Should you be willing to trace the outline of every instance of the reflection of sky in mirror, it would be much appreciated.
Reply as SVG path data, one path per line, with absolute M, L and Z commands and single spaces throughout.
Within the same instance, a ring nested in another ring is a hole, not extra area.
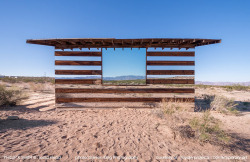
M 120 48 L 116 48 L 115 51 L 112 47 L 107 49 L 103 49 L 103 77 L 128 76 L 127 75 L 145 76 L 146 70 L 146 49 L 144 48 L 139 49 L 134 47 L 131 51 L 131 48 L 123 48 L 125 49 Z

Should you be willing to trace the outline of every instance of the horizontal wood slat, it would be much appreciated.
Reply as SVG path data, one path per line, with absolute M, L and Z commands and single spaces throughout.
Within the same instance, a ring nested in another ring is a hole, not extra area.
M 85 51 L 87 52 L 81 51 L 55 51 L 55 56 L 96 56 L 94 57 L 98 56 L 102 56 L 102 53 L 100 52 L 91 52 Z
M 154 65 L 158 66 L 165 65 L 176 65 L 180 66 L 185 65 L 195 65 L 195 62 L 193 61 L 147 61 L 147 65 Z
M 102 75 L 102 71 L 100 70 L 55 70 L 55 74 L 58 75 Z
M 164 99 L 167 103 L 168 101 L 175 102 L 194 102 L 194 98 L 56 98 L 56 103 L 62 103 L 79 102 L 162 102 Z
M 147 56 L 195 56 L 195 52 L 190 52 L 192 51 L 188 52 L 181 52 L 177 51 L 175 52 L 147 52 Z
M 101 79 L 55 79 L 55 84 L 101 84 Z
M 148 84 L 194 84 L 194 79 L 147 79 L 146 82 Z
M 131 89 L 127 88 L 129 89 L 86 89 L 62 88 L 56 88 L 55 91 L 57 93 L 194 93 L 194 88 L 161 88 L 141 89 L 137 88 Z
M 194 75 L 194 70 L 147 70 L 147 75 Z
M 97 66 L 101 66 L 102 64 L 102 62 L 100 61 L 68 61 L 56 60 L 55 63 L 55 65 L 88 65 Z

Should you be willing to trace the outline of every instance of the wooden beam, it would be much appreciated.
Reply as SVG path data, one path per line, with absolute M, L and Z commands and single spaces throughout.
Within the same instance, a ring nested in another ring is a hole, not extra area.
M 193 61 L 147 61 L 147 65 L 156 66 L 167 65 L 182 66 L 186 66 L 195 65 L 195 62 Z
M 78 51 L 55 51 L 55 56 L 96 56 L 94 57 L 99 56 L 101 56 L 101 52 L 84 52 L 80 51 L 82 52 Z
M 149 44 L 148 42 L 144 42 L 142 45 L 138 44 L 133 44 L 135 45 L 129 44 L 128 44 L 124 42 L 124 45 L 120 44 L 113 44 L 115 45 L 110 44 L 100 45 L 101 44 L 95 45 L 88 44 L 86 45 L 55 45 L 55 49 L 62 49 L 79 48 L 156 48 L 172 48 L 170 49 L 176 48 L 180 48 L 180 46 L 176 44 L 161 44 L 163 45 L 155 44 Z M 195 48 L 195 45 L 184 45 L 186 46 L 181 46 L 181 48 Z
M 195 52 L 183 52 L 178 51 L 174 52 L 148 52 L 146 53 L 148 57 L 149 56 L 195 56 Z
M 100 61 L 70 61 L 56 60 L 55 63 L 55 65 L 86 65 L 97 66 L 101 66 L 102 64 L 102 62 Z
M 92 88 L 94 89 L 78 88 L 56 88 L 55 91 L 57 93 L 194 93 L 194 88 L 142 88 L 126 88 L 120 89 L 122 88 L 114 89 L 107 89 L 101 88 L 103 89 L 98 89 Z
M 147 70 L 147 75 L 194 75 L 194 70 Z
M 193 84 L 195 83 L 194 79 L 147 79 L 146 82 L 148 84 Z
M 197 46 L 212 44 L 221 42 L 221 40 L 217 39 L 187 39 L 165 38 L 158 38 L 136 39 L 126 39 L 104 38 L 99 39 L 93 38 L 80 38 L 82 39 L 76 38 L 78 39 L 47 39 L 33 40 L 29 40 L 25 41 L 28 43 L 45 45 L 52 46 L 53 46 L 57 49 L 63 49 L 84 48 L 152 48 L 150 47 L 157 48 L 194 48 Z M 123 45 L 122 43 L 123 40 Z
M 102 75 L 102 71 L 100 70 L 55 70 L 55 74 L 58 75 Z
M 63 103 L 80 102 L 162 102 L 163 100 L 167 102 L 194 102 L 194 98 L 177 98 L 169 97 L 167 98 L 56 98 L 56 103 Z
M 101 79 L 55 79 L 55 84 L 101 84 Z

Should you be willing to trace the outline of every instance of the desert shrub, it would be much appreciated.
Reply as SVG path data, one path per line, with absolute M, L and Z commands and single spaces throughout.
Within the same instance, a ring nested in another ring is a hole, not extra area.
M 205 89 L 215 87 L 212 85 L 206 85 L 200 84 L 196 84 L 195 86 L 196 88 L 200 88 Z
M 173 101 L 165 102 L 167 101 L 163 99 L 161 103 L 161 107 L 162 109 L 165 114 L 171 115 L 177 111 L 181 109 L 181 104 L 182 103 Z
M 246 91 L 250 90 L 250 86 L 245 86 L 238 84 L 234 84 L 236 85 L 227 86 L 223 86 L 224 89 L 225 87 L 227 91 L 231 91 L 235 90 L 240 91 Z
M 54 90 L 54 86 L 49 83 L 35 83 L 31 82 L 30 84 L 29 82 L 29 89 L 36 92 L 39 92 L 52 91 Z
M 203 94 L 202 96 L 203 100 L 205 103 L 210 105 L 213 100 L 214 100 L 215 96 L 216 95 L 211 95 Z
M 212 110 L 214 110 L 219 112 L 222 113 L 228 114 L 228 113 L 237 115 L 240 112 L 237 110 L 237 106 L 238 104 L 233 101 L 235 100 L 229 99 L 228 98 L 221 96 L 217 96 L 216 94 L 210 104 L 211 111 Z
M 2 82 L 13 83 L 18 83 L 23 82 L 27 83 L 31 82 L 38 83 L 46 83 L 48 82 L 53 84 L 55 83 L 55 79 L 54 78 L 46 77 L 2 77 L 4 78 L 0 78 L 0 80 L 4 81 Z
M 186 138 L 191 138 L 195 137 L 195 131 L 190 127 L 192 126 L 186 125 L 181 125 L 183 126 L 179 126 L 177 129 L 180 134 L 181 137 Z
M 220 127 L 220 121 L 215 119 L 216 118 L 212 117 L 209 111 L 205 111 L 202 116 L 203 117 L 195 117 L 191 119 L 189 123 L 192 129 L 195 130 L 195 136 L 202 142 L 215 142 L 217 141 L 227 143 L 229 142 L 230 138 Z
M 0 106 L 14 106 L 21 102 L 23 99 L 27 98 L 20 90 L 12 89 L 9 90 L 5 88 L 6 87 L 0 85 Z

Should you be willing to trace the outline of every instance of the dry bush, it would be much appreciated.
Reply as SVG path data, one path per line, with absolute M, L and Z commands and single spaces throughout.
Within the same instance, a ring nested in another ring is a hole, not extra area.
M 35 91 L 33 92 L 38 92 L 53 91 L 54 90 L 54 86 L 52 84 L 46 83 L 36 83 L 30 82 L 32 83 L 29 83 L 30 90 Z
M 190 127 L 192 126 L 186 125 L 182 125 L 178 127 L 176 128 L 178 129 L 174 129 L 178 131 L 180 136 L 183 138 L 194 138 L 195 136 L 195 131 Z
M 239 113 L 238 109 L 237 111 L 237 106 L 238 104 L 234 102 L 234 100 L 226 98 L 227 97 L 219 96 L 215 96 L 211 102 L 210 105 L 211 110 L 213 110 L 217 111 L 221 113 L 227 114 L 231 114 L 238 115 Z
M 250 86 L 245 86 L 238 84 L 234 84 L 236 85 L 227 86 L 223 86 L 224 89 L 225 87 L 227 91 L 231 91 L 235 90 L 240 91 L 249 91 L 250 90 Z
M 25 95 L 19 90 L 15 88 L 11 89 L 6 89 L 5 87 L 0 85 L 0 106 L 14 106 L 20 103 L 22 100 L 27 98 L 27 96 Z
M 183 102 L 175 101 L 174 99 L 169 101 L 166 101 L 164 98 L 161 103 L 161 107 L 164 113 L 170 115 L 174 114 L 176 112 L 185 110 L 188 106 L 188 104 L 187 106 L 188 102 Z
M 155 115 L 159 118 L 163 119 L 164 118 L 164 114 L 163 110 L 158 108 L 159 109 L 152 109 L 151 113 Z
M 211 116 L 210 112 L 209 111 L 205 111 L 202 116 L 203 117 L 195 117 L 191 119 L 189 123 L 191 127 L 191 128 L 195 130 L 195 134 L 201 142 L 221 142 L 228 143 L 230 139 L 230 138 L 220 127 L 221 124 L 220 121 Z

